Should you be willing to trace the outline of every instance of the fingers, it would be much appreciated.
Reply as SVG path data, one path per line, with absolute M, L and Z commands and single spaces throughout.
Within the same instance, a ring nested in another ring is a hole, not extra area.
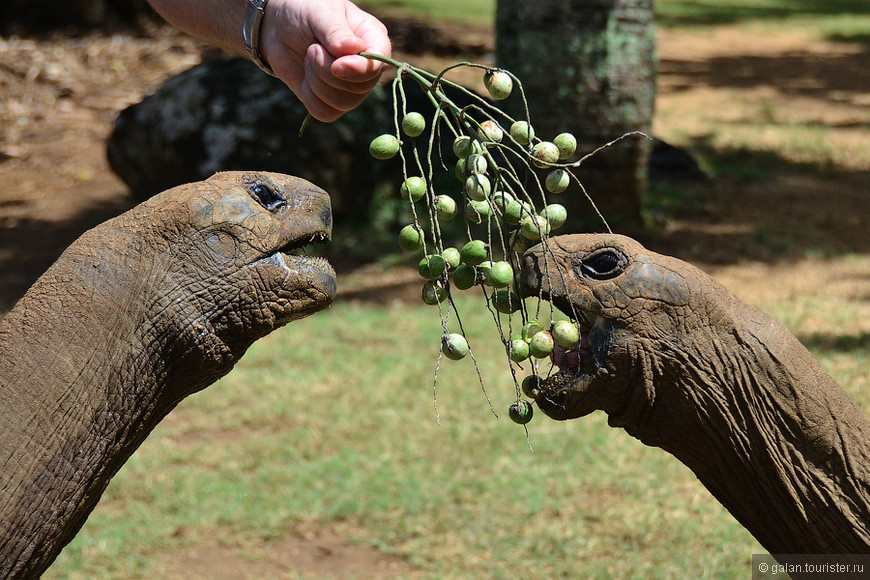
M 298 95 L 315 119 L 328 122 L 336 119 L 346 112 L 358 106 L 378 83 L 380 72 L 366 71 L 366 74 L 352 76 L 352 78 L 361 80 L 344 80 L 331 72 L 337 60 L 326 52 L 323 46 L 315 44 L 309 47 L 305 61 L 304 79 Z
M 391 57 L 391 44 L 386 27 L 374 17 L 358 9 L 353 5 L 349 5 L 347 27 L 332 28 L 322 43 L 329 56 L 336 58 L 331 67 L 331 73 L 338 78 L 355 82 L 363 82 L 379 77 L 387 65 L 357 55 L 361 52 L 368 52 L 384 56 Z
M 386 28 L 380 21 L 351 4 L 347 4 L 346 12 L 347 20 L 324 27 L 325 31 L 320 35 L 321 43 L 312 44 L 306 53 L 306 80 L 311 91 L 320 101 L 317 112 L 308 109 L 316 119 L 320 113 L 335 118 L 360 104 L 377 83 L 387 65 L 358 55 L 361 51 L 367 51 L 387 56 L 391 55 L 391 46 Z
M 359 56 L 360 52 L 367 51 L 387 56 L 391 55 L 391 45 L 386 28 L 378 19 L 345 0 L 273 0 L 267 7 L 267 15 L 264 19 L 264 56 L 274 71 L 300 99 L 314 117 L 323 121 L 331 121 L 360 104 L 375 86 L 387 65 Z

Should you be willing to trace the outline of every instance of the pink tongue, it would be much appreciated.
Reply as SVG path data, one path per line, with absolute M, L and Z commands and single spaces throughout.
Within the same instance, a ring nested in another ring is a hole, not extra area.
M 567 349 L 557 344 L 551 354 L 551 360 L 555 366 L 562 370 L 578 367 L 584 356 L 588 356 L 589 352 L 589 334 L 583 331 L 579 343 Z
M 579 352 L 576 346 L 569 349 L 567 349 L 557 344 L 554 349 L 551 355 L 551 360 L 560 370 L 564 370 L 568 368 L 574 368 L 578 366 L 580 361 L 580 357 Z

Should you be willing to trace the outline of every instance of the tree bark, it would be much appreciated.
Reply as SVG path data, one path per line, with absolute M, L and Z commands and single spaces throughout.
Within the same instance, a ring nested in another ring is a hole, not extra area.
M 652 0 L 498 0 L 496 23 L 496 64 L 519 76 L 527 96 L 532 122 L 538 137 L 549 140 L 562 131 L 573 132 L 578 140 L 578 156 L 584 155 L 632 130 L 649 134 L 654 106 L 656 61 Z M 575 173 L 612 226 L 640 223 L 651 142 L 641 137 L 632 137 L 621 141 L 584 162 Z M 592 223 L 589 203 L 582 194 L 574 193 L 559 200 L 569 210 L 569 221 L 566 228 L 582 228 Z M 519 99 L 512 99 L 505 104 L 513 116 L 522 116 Z

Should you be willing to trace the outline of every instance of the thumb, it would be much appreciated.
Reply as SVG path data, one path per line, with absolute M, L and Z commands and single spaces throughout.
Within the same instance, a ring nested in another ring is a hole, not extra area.
M 321 39 L 321 43 L 330 55 L 335 58 L 339 58 L 343 56 L 353 55 L 365 50 L 366 46 L 365 42 L 355 34 L 349 27 L 338 24 L 335 24 L 327 30 L 325 36 Z

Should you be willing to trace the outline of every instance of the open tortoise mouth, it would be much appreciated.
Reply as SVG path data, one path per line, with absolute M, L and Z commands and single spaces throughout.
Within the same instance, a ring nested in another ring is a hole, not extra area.
M 319 256 L 309 255 L 312 246 L 323 245 L 330 241 L 329 231 L 323 230 L 302 236 L 258 260 L 256 263 L 272 264 L 280 267 L 289 272 L 309 271 L 328 272 L 334 277 L 334 273 L 327 259 Z
M 250 264 L 253 268 L 268 267 L 278 267 L 283 274 L 276 279 L 273 275 L 269 277 L 275 285 L 273 289 L 288 292 L 297 297 L 301 296 L 300 291 L 306 295 L 310 307 L 315 311 L 326 307 L 334 298 L 337 292 L 337 283 L 335 271 L 326 258 L 310 254 L 314 247 L 327 243 L 331 239 L 329 223 L 324 220 L 310 220 L 299 224 L 305 226 L 282 246 L 264 255 Z M 298 304 L 296 310 L 301 308 Z
M 599 373 L 605 371 L 607 345 L 609 338 L 606 319 L 594 313 L 578 310 L 566 300 L 555 297 L 542 296 L 570 318 L 577 325 L 580 332 L 580 339 L 576 345 L 568 348 L 556 345 L 551 355 L 552 367 L 551 372 L 529 393 L 534 399 L 541 411 L 553 419 L 566 419 L 578 417 L 576 401 L 588 390 L 590 384 Z

